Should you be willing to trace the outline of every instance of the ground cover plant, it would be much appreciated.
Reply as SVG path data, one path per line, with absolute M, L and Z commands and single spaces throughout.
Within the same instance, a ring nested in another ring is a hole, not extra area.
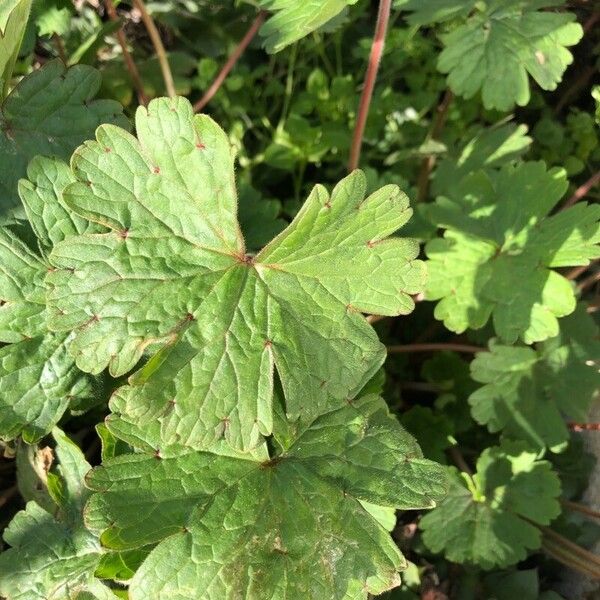
M 592 416 L 600 388 L 598 331 L 600 234 L 600 89 L 595 80 L 600 64 L 600 10 L 587 0 L 310 0 L 161 0 L 0 0 L 0 515 L 3 537 L 0 554 L 0 598 L 8 600 L 181 600 L 536 599 L 584 598 L 600 580 L 597 492 L 588 490 L 596 465 L 581 432 L 600 432 Z

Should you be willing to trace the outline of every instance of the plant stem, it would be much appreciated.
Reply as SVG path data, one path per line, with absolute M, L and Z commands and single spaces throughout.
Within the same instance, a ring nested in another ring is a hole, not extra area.
M 447 89 L 441 102 L 437 107 L 436 116 L 431 131 L 426 140 L 438 139 L 444 127 L 447 117 L 449 107 L 454 97 L 453 91 Z M 417 184 L 417 201 L 422 201 L 426 199 L 428 194 L 430 174 L 436 161 L 436 157 L 432 155 L 423 159 L 422 161 Z
M 587 577 L 595 579 L 600 578 L 600 569 L 596 569 L 584 559 L 577 555 L 575 555 L 562 547 L 558 542 L 542 537 L 542 550 L 552 558 L 570 568 L 581 573 Z
M 219 73 L 202 97 L 194 105 L 194 112 L 200 112 L 210 101 L 218 91 L 228 75 L 259 30 L 267 15 L 266 11 L 261 11 L 254 20 L 247 32 L 229 57 Z
M 557 542 L 564 550 L 569 551 L 572 555 L 582 559 L 591 567 L 594 567 L 600 575 L 600 557 L 594 554 L 551 529 L 547 527 L 538 525 L 538 528 L 542 531 L 544 538 Z
M 568 422 L 567 425 L 568 429 L 575 432 L 590 431 L 600 431 L 600 423 L 584 423 Z
M 280 117 L 276 129 L 277 133 L 283 131 L 290 105 L 294 84 L 294 73 L 297 55 L 297 43 L 292 46 L 290 53 L 287 74 L 286 78 L 285 93 Z
M 125 65 L 137 94 L 139 104 L 147 106 L 147 99 L 145 95 L 143 83 L 136 65 L 128 49 L 126 37 L 122 25 L 116 32 L 117 39 L 121 48 Z M 119 20 L 112 0 L 104 0 L 105 9 L 110 20 L 115 22 Z
M 472 470 L 464 458 L 458 446 L 454 445 L 447 449 L 447 453 L 458 468 L 462 471 L 470 475 L 474 475 Z
M 167 57 L 165 49 L 158 30 L 152 18 L 149 14 L 143 0 L 133 0 L 135 6 L 140 12 L 142 20 L 147 30 L 159 61 L 160 66 L 165 85 L 166 92 L 169 97 L 176 97 L 176 92 L 173 77 Z
M 600 519 L 600 512 L 592 509 L 582 504 L 567 500 L 561 500 L 562 505 L 569 509 L 580 513 L 587 516 L 591 517 L 595 519 Z
M 348 166 L 348 171 L 350 172 L 357 168 L 359 164 L 363 137 L 371 101 L 379 67 L 384 48 L 386 33 L 390 15 L 391 5 L 391 0 L 380 0 L 375 32 L 371 49 L 363 90 L 360 101 L 355 128 L 352 141 Z
M 562 205 L 561 210 L 563 210 L 571 206 L 584 197 L 591 191 L 591 189 L 600 183 L 600 170 L 593 175 L 583 184 L 577 188 L 570 198 Z
M 574 280 L 582 274 L 593 264 L 600 259 L 593 259 L 589 264 L 576 267 L 566 273 L 565 277 L 570 280 Z
M 62 38 L 59 34 L 55 33 L 52 37 L 52 39 L 55 45 L 60 59 L 66 65 L 68 64 L 68 60 L 64 44 Z
M 476 353 L 486 351 L 487 348 L 470 345 L 455 343 L 423 343 L 419 344 L 393 345 L 387 347 L 388 353 L 407 353 L 418 352 L 441 351 L 452 351 L 464 353 Z
M 387 318 L 387 316 L 383 315 L 370 315 L 366 317 L 367 322 L 371 324 L 373 324 Z
M 9 488 L 0 492 L 0 507 L 4 506 L 8 501 L 18 493 L 18 488 L 17 483 Z

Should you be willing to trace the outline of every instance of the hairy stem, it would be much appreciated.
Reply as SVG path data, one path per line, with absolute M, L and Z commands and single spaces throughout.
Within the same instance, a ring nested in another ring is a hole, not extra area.
M 419 344 L 415 344 L 395 345 L 387 346 L 388 353 L 407 353 L 418 352 L 441 351 L 452 351 L 464 353 L 476 353 L 486 351 L 486 348 L 482 347 L 457 343 L 421 343 Z
M 566 508 L 570 510 L 575 511 L 595 519 L 600 519 L 600 512 L 592 509 L 582 504 L 567 500 L 561 500 L 561 504 Z
M 147 10 L 143 0 L 133 0 L 135 6 L 140 12 L 142 20 L 147 30 L 156 53 L 159 63 L 164 81 L 167 94 L 170 97 L 176 97 L 176 92 L 173 77 L 167 57 L 165 49 L 158 30 L 152 18 Z
M 390 15 L 391 5 L 391 0 L 380 0 L 379 8 L 373 41 L 371 48 L 370 56 L 363 89 L 360 100 L 356 123 L 350 150 L 350 156 L 348 166 L 348 171 L 350 172 L 357 168 L 359 164 L 364 132 L 380 63 L 384 48 L 386 33 Z
M 567 425 L 568 429 L 575 432 L 590 431 L 600 431 L 600 423 L 586 423 L 568 422 Z
M 446 122 L 448 110 L 454 97 L 452 91 L 448 89 L 445 93 L 443 99 L 437 107 L 435 119 L 431 130 L 426 140 L 438 139 L 443 129 Z M 417 201 L 422 201 L 426 199 L 429 191 L 429 181 L 431 173 L 436 161 L 436 157 L 432 155 L 423 159 L 421 165 L 417 183 Z
M 266 11 L 261 11 L 254 20 L 247 32 L 229 57 L 216 77 L 213 82 L 203 95 L 194 105 L 194 112 L 200 112 L 210 101 L 218 91 L 228 75 L 259 30 L 267 15 Z
M 126 37 L 122 25 L 116 32 L 117 39 L 122 51 L 124 62 L 137 95 L 139 104 L 147 106 L 147 99 L 145 95 L 143 83 L 136 65 L 128 49 Z M 112 0 L 104 0 L 105 9 L 110 20 L 115 22 L 119 20 Z
M 576 189 L 572 196 L 568 198 L 562 206 L 561 211 L 571 206 L 581 199 L 585 197 L 594 187 L 600 183 L 600 170 L 593 175 L 583 184 Z

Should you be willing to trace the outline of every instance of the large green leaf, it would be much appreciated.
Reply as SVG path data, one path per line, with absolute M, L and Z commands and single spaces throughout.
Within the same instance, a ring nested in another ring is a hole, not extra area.
M 505 446 L 489 448 L 483 452 L 477 463 L 477 473 L 471 477 L 450 467 L 451 486 L 448 496 L 420 522 L 425 545 L 434 552 L 443 552 L 445 557 L 452 562 L 473 564 L 485 569 L 508 566 L 526 558 L 528 551 L 539 549 L 541 542 L 541 532 L 535 525 L 548 525 L 560 512 L 558 497 L 560 493 L 560 481 L 547 461 L 537 460 L 534 452 L 527 451 L 524 445 L 506 444 Z
M 519 338 L 528 343 L 555 337 L 559 331 L 557 318 L 570 314 L 576 307 L 574 291 L 569 281 L 552 268 L 589 264 L 590 260 L 600 256 L 600 206 L 581 203 L 553 215 L 548 216 L 567 188 L 565 171 L 555 168 L 548 170 L 542 162 L 530 162 L 514 166 L 508 165 L 498 172 L 477 172 L 468 177 L 454 190 L 451 198 L 440 197 L 427 211 L 435 224 L 446 229 L 443 239 L 432 240 L 426 248 L 429 259 L 429 279 L 426 295 L 429 300 L 439 300 L 434 313 L 451 331 L 462 332 L 468 328 L 479 329 L 492 317 L 495 331 L 504 342 L 512 343 Z
M 290 600 L 367 598 L 367 593 L 379 593 L 399 583 L 398 572 L 406 563 L 385 529 L 369 514 L 360 501 L 404 509 L 431 507 L 446 492 L 442 467 L 423 458 L 415 441 L 389 414 L 385 403 L 376 396 L 366 396 L 337 407 L 316 419 L 285 449 L 270 457 L 264 445 L 251 454 L 237 456 L 222 445 L 211 451 L 199 451 L 179 446 L 176 435 L 171 436 L 176 446 L 166 445 L 149 453 L 126 454 L 107 461 L 88 476 L 88 485 L 97 492 L 90 500 L 85 510 L 87 526 L 101 535 L 102 544 L 114 549 L 128 549 L 159 542 L 130 582 L 131 599 L 221 600 L 279 598 Z
M 59 462 L 58 471 L 49 473 L 52 478 L 51 491 L 56 502 L 53 515 L 42 508 L 35 502 L 28 502 L 25 509 L 17 513 L 5 531 L 4 538 L 11 548 L 0 554 L 0 595 L 7 600 L 70 600 L 90 584 L 97 586 L 93 579 L 93 574 L 102 552 L 98 539 L 83 527 L 81 507 L 88 493 L 83 486 L 83 474 L 91 468 L 80 449 L 62 432 L 56 429 L 54 435 L 56 442 L 56 452 Z
M 555 90 L 567 66 L 572 63 L 573 57 L 567 48 L 578 43 L 584 32 L 573 14 L 537 10 L 563 4 L 558 0 L 486 0 L 482 1 L 440 0 L 397 0 L 398 7 L 412 12 L 409 18 L 412 23 L 421 24 L 460 18 L 464 22 L 441 36 L 445 47 L 439 57 L 438 67 L 441 72 L 448 73 L 448 84 L 455 93 L 470 98 L 481 90 L 483 103 L 486 108 L 509 110 L 516 104 L 523 106 L 530 102 L 529 74 L 543 90 Z
M 28 19 L 32 1 L 30 0 L 4 0 L 0 6 L 0 99 L 6 95 L 10 81 L 15 62 L 17 58 Z
M 275 13 L 262 27 L 260 31 L 261 37 L 265 38 L 264 44 L 269 53 L 274 53 L 306 36 L 327 23 L 337 16 L 350 5 L 355 4 L 358 0 L 304 0 L 300 2 L 293 0 L 259 0 L 260 5 L 264 8 Z
M 67 333 L 54 334 L 48 331 L 46 321 L 45 290 L 44 279 L 50 266 L 44 257 L 35 253 L 5 227 L 0 232 L 0 341 L 9 344 L 0 348 L 0 439 L 12 439 L 21 434 L 29 442 L 37 440 L 50 431 L 70 405 L 84 405 L 95 397 L 94 379 L 78 370 L 67 348 L 71 336 Z M 60 199 L 60 192 L 71 179 L 69 168 L 58 160 L 39 157 L 32 161 L 28 173 L 31 181 L 22 183 L 20 189 L 34 230 L 44 252 L 54 243 L 74 233 L 87 231 L 90 226 L 88 222 L 67 213 Z
M 585 311 L 585 306 L 581 305 L 577 311 L 562 320 L 559 336 L 546 341 L 534 348 L 519 346 L 508 346 L 492 343 L 489 352 L 479 353 L 471 364 L 473 380 L 486 384 L 469 397 L 473 416 L 478 422 L 487 425 L 491 432 L 502 430 L 508 437 L 526 440 L 537 447 L 562 447 L 568 440 L 568 433 L 564 420 L 565 416 L 578 420 L 585 420 L 592 400 L 600 388 L 600 376 L 597 365 L 600 360 L 600 344 L 597 326 Z
M 334 398 L 346 398 L 360 389 L 383 362 L 386 350 L 360 312 L 394 315 L 409 313 L 414 305 L 410 295 L 423 287 L 424 264 L 416 260 L 419 245 L 413 239 L 385 239 L 409 219 L 408 198 L 395 186 L 386 186 L 364 200 L 366 183 L 362 172 L 351 173 L 330 195 L 317 185 L 291 225 L 255 256 L 247 255 L 237 221 L 232 149 L 223 131 L 208 116 L 194 115 L 187 99 L 159 99 L 137 112 L 137 139 L 115 126 L 99 127 L 96 142 L 88 142 L 76 152 L 71 163 L 76 181 L 65 189 L 64 200 L 75 213 L 109 228 L 109 233 L 76 235 L 56 245 L 50 259 L 56 269 L 49 274 L 50 326 L 58 331 L 74 331 L 73 352 L 80 369 L 96 373 L 108 366 L 113 376 L 125 373 L 135 366 L 146 347 L 156 342 L 170 342 L 114 396 L 110 408 L 125 421 L 141 427 L 159 422 L 165 434 L 176 431 L 183 444 L 200 446 L 224 435 L 236 447 L 251 448 L 272 431 L 273 368 L 277 369 L 284 390 L 289 418 L 312 418 Z
M 93 100 L 100 84 L 100 75 L 94 68 L 80 65 L 68 69 L 57 59 L 48 63 L 21 80 L 4 101 L 0 109 L 0 221 L 8 219 L 19 206 L 17 183 L 20 178 L 25 176 L 28 163 L 36 155 L 57 156 L 66 160 L 76 147 L 92 135 L 96 127 L 102 123 L 116 123 L 127 127 L 120 104 L 110 100 Z

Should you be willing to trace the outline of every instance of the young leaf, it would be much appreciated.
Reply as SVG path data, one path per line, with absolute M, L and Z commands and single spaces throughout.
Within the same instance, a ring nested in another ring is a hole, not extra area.
M 55 334 L 47 331 L 44 278 L 50 266 L 45 258 L 33 252 L 5 227 L 0 232 L 0 341 L 10 344 L 0 348 L 0 386 L 4 392 L 0 395 L 0 439 L 9 440 L 21 435 L 28 442 L 36 441 L 49 432 L 71 403 L 83 402 L 94 395 L 93 378 L 79 371 L 67 350 L 70 337 L 68 333 Z M 34 230 L 39 237 L 41 247 L 47 249 L 52 244 L 74 233 L 86 231 L 90 225 L 75 215 L 69 215 L 60 200 L 60 192 L 71 179 L 69 168 L 58 160 L 39 157 L 31 162 L 28 172 L 31 181 L 19 186 Z
M 32 0 L 5 0 L 0 7 L 0 99 L 4 98 L 7 92 L 13 70 L 19 51 L 22 39 L 27 23 L 31 6 Z
M 96 127 L 102 123 L 117 123 L 124 127 L 128 126 L 119 104 L 110 100 L 93 100 L 100 84 L 100 74 L 89 66 L 80 65 L 67 69 L 60 60 L 49 62 L 23 79 L 11 92 L 0 108 L 0 220 L 8 218 L 13 210 L 18 206 L 17 183 L 20 178 L 25 176 L 28 163 L 36 155 L 56 156 L 66 160 L 77 146 L 92 135 Z
M 137 111 L 137 139 L 115 126 L 100 126 L 96 142 L 88 142 L 75 153 L 72 164 L 75 181 L 64 190 L 64 200 L 75 213 L 111 229 L 108 233 L 76 235 L 56 245 L 50 259 L 56 270 L 48 274 L 51 327 L 58 331 L 74 331 L 72 350 L 81 369 L 97 374 L 108 365 L 113 376 L 123 374 L 135 366 L 147 345 L 170 341 L 113 399 L 111 407 L 123 420 L 141 427 L 159 422 L 166 437 L 174 433 L 187 445 L 200 447 L 224 435 L 237 448 L 251 448 L 271 432 L 273 371 L 276 366 L 285 394 L 290 419 L 317 415 L 332 398 L 345 398 L 360 389 L 383 362 L 386 351 L 360 312 L 394 315 L 409 313 L 415 306 L 410 296 L 423 286 L 424 264 L 416 259 L 419 244 L 413 240 L 387 237 L 409 220 L 408 198 L 395 186 L 386 186 L 364 200 L 366 182 L 362 172 L 353 173 L 336 186 L 331 197 L 322 186 L 316 186 L 294 221 L 256 256 L 247 255 L 237 221 L 232 149 L 223 131 L 206 115 L 195 116 L 187 99 L 158 99 Z
M 568 65 L 574 60 L 567 48 L 578 43 L 583 35 L 583 30 L 572 13 L 563 13 L 535 10 L 546 5 L 554 5 L 554 1 L 528 3 L 521 0 L 492 0 L 485 3 L 475 3 L 476 11 L 464 24 L 441 37 L 445 47 L 439 57 L 438 68 L 442 73 L 448 73 L 448 85 L 457 94 L 470 99 L 481 89 L 483 103 L 486 108 L 508 111 L 516 104 L 523 106 L 530 101 L 529 74 L 543 90 L 555 90 Z
M 600 256 L 600 206 L 581 203 L 551 216 L 547 216 L 565 192 L 567 183 L 564 171 L 556 168 L 548 170 L 542 162 L 530 162 L 514 166 L 508 165 L 498 172 L 478 172 L 465 179 L 451 199 L 442 197 L 428 207 L 430 217 L 435 224 L 446 229 L 443 239 L 435 239 L 428 243 L 426 249 L 429 260 L 429 281 L 425 296 L 431 300 L 439 300 L 434 313 L 451 331 L 462 332 L 468 328 L 479 329 L 492 317 L 495 330 L 503 342 L 512 343 L 521 338 L 526 344 L 558 336 L 558 318 L 570 314 L 577 306 L 571 283 L 552 268 L 589 264 L 590 259 Z
M 508 566 L 526 558 L 528 551 L 538 549 L 541 543 L 541 532 L 534 524 L 547 525 L 560 513 L 560 506 L 557 499 L 560 493 L 560 481 L 547 461 L 536 460 L 536 455 L 519 444 L 508 444 L 486 449 L 478 460 L 476 474 L 471 476 L 450 467 L 451 486 L 449 494 L 436 509 L 424 516 L 420 523 L 425 545 L 433 552 L 443 552 L 445 557 L 452 562 L 475 564 L 484 569 Z
M 98 540 L 83 527 L 81 511 L 76 519 L 73 510 L 80 506 L 85 495 L 82 476 L 90 467 L 82 453 L 59 429 L 53 432 L 57 445 L 57 452 L 60 462 L 60 471 L 54 475 L 54 486 L 62 492 L 57 507 L 58 517 L 54 516 L 32 501 L 27 503 L 26 508 L 17 514 L 4 532 L 4 540 L 12 547 L 0 555 L 0 595 L 7 600 L 36 600 L 59 599 L 76 597 L 76 592 L 92 583 L 94 570 L 100 558 L 101 549 Z
M 276 13 L 261 27 L 260 36 L 264 38 L 264 45 L 268 53 L 275 53 L 304 37 L 326 24 L 337 16 L 350 5 L 355 4 L 358 0 L 307 0 L 300 2 L 293 0 L 259 0 L 259 4 L 265 9 Z
M 550 447 L 558 449 L 566 443 L 569 435 L 564 420 L 564 416 L 577 420 L 585 420 L 590 404 L 600 386 L 600 377 L 594 363 L 600 360 L 600 343 L 598 339 L 598 329 L 581 304 L 577 311 L 562 320 L 560 333 L 557 337 L 540 344 L 535 348 L 516 346 L 504 346 L 491 342 L 489 352 L 479 353 L 471 364 L 473 380 L 486 384 L 469 397 L 473 416 L 479 423 L 486 424 L 491 432 L 502 431 L 510 438 L 524 439 L 538 448 Z
M 253 456 L 168 446 L 151 453 L 128 454 L 108 461 L 88 475 L 88 485 L 95 491 L 86 508 L 86 523 L 108 547 L 119 549 L 133 548 L 158 543 L 131 581 L 130 596 L 133 600 L 178 598 L 231 600 L 242 597 L 252 600 L 281 597 L 298 600 L 309 598 L 367 598 L 368 593 L 377 594 L 400 583 L 398 572 L 406 563 L 387 532 L 358 501 L 405 509 L 431 507 L 446 491 L 442 467 L 423 458 L 415 441 L 389 413 L 384 402 L 376 396 L 366 396 L 323 414 L 305 429 L 287 450 L 270 458 L 262 446 Z M 152 519 L 146 518 L 151 508 Z

